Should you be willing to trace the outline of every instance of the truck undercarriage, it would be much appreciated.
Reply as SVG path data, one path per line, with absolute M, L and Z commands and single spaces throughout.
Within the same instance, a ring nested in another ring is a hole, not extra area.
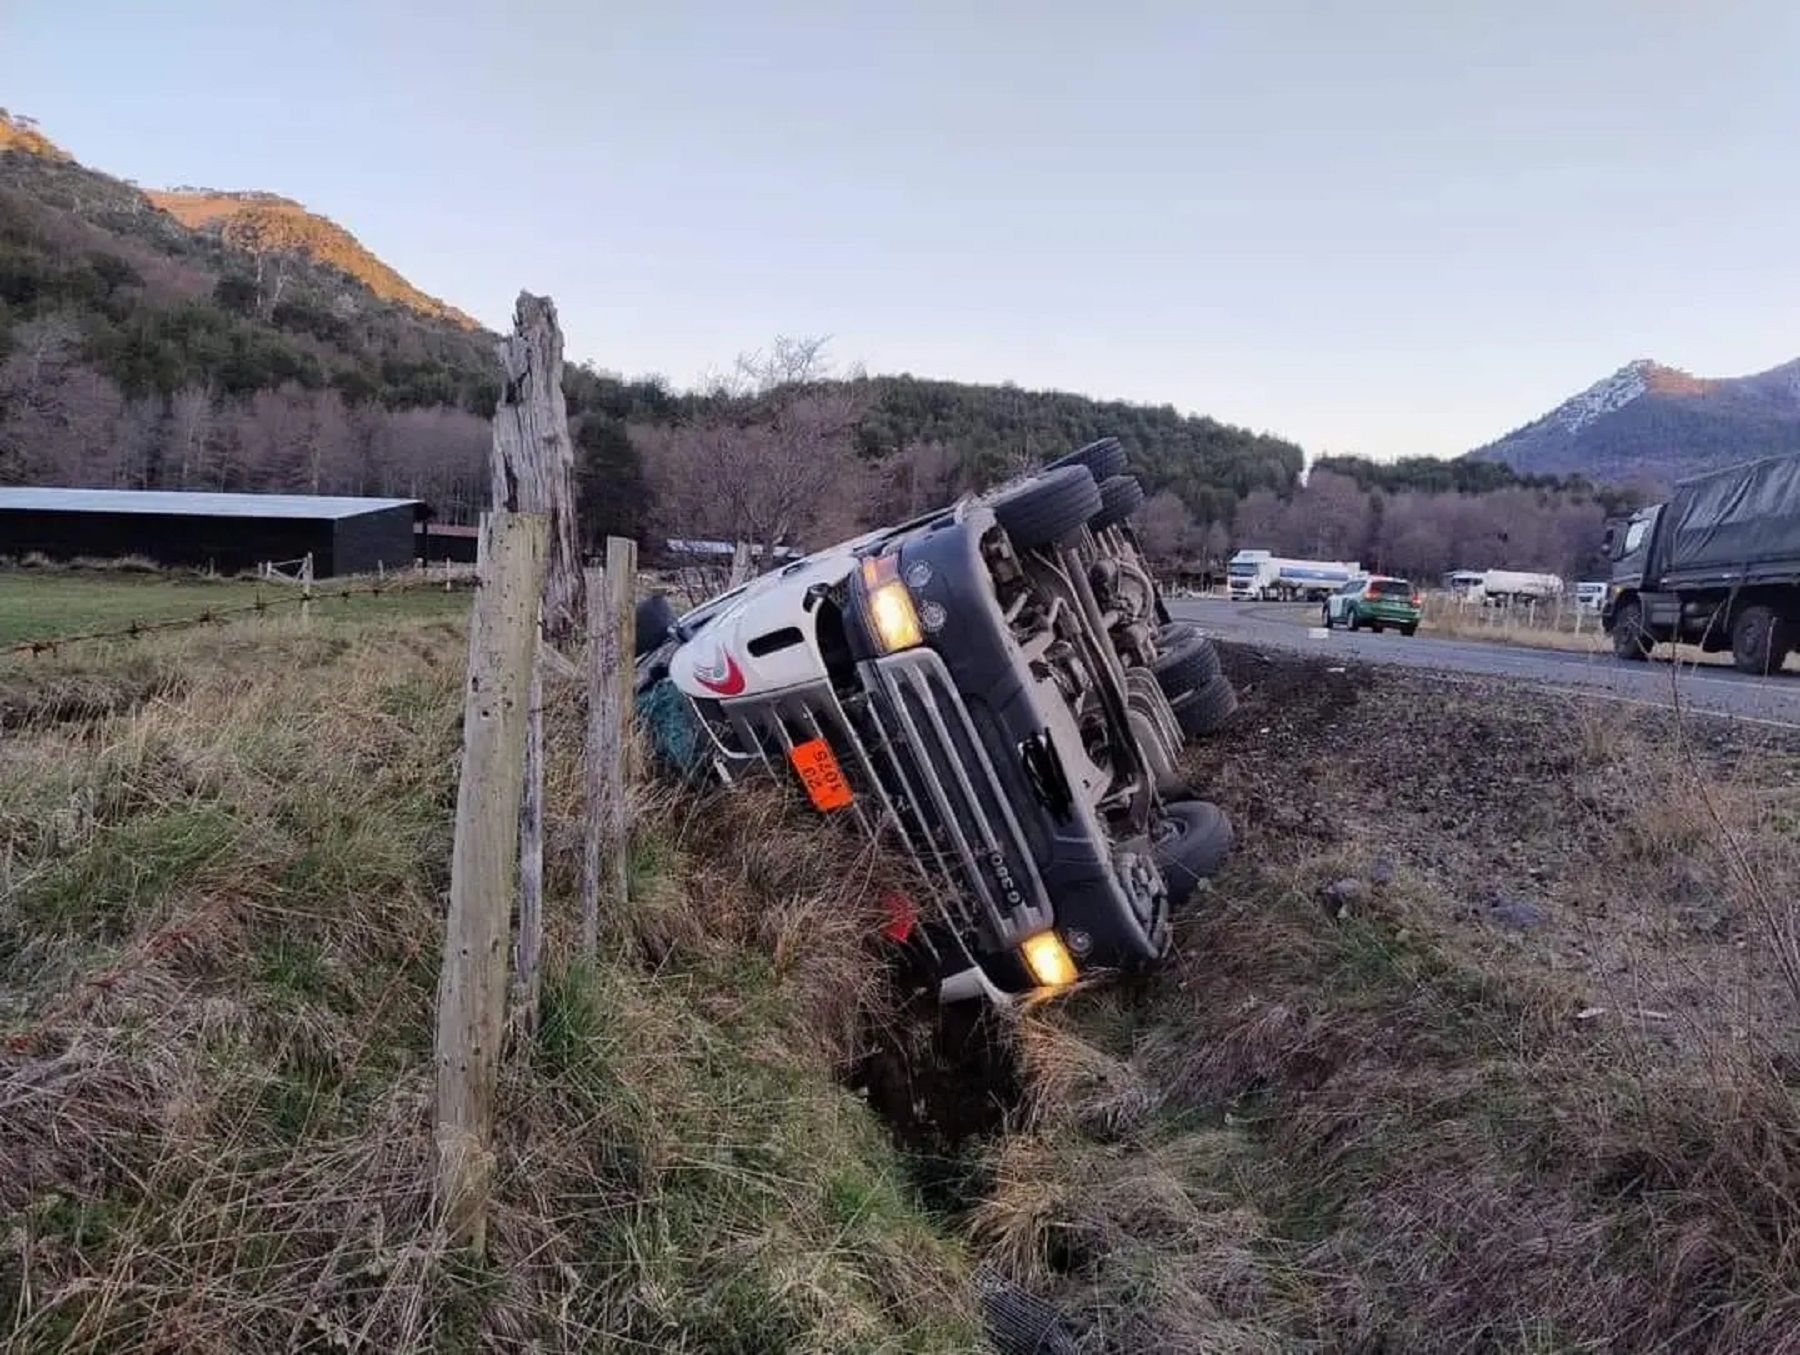
M 1225 858 L 1231 826 L 1214 806 L 1189 798 L 1178 773 L 1183 739 L 1220 724 L 1236 704 L 1208 643 L 1168 617 L 1125 521 L 1143 497 L 1135 479 L 1101 472 L 1123 453 L 1099 443 L 1018 483 L 791 564 L 640 638 L 639 697 L 675 689 L 700 730 L 710 774 L 729 783 L 753 768 L 798 785 L 819 813 L 848 819 L 909 857 L 928 903 L 913 940 L 932 957 L 947 997 L 1059 988 L 1092 972 L 1137 968 L 1162 958 L 1170 942 L 1170 914 Z

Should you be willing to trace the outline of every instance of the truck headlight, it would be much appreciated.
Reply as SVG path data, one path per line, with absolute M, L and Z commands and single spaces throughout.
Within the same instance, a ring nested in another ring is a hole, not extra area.
M 1061 988 L 1073 983 L 1077 977 L 1075 963 L 1060 938 L 1053 931 L 1045 931 L 1026 938 L 1020 945 L 1021 956 L 1034 981 L 1042 987 Z
M 863 560 L 862 570 L 867 616 L 876 639 L 884 652 L 893 653 L 923 644 L 923 634 L 917 610 L 909 590 L 897 574 L 897 560 L 892 555 Z

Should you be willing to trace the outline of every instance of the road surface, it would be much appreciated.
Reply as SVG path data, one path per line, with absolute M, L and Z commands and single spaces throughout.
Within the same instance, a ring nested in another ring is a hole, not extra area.
M 1607 654 L 1582 654 L 1479 642 L 1334 629 L 1324 638 L 1309 637 L 1309 628 L 1318 626 L 1320 611 L 1314 604 L 1235 603 L 1213 599 L 1173 598 L 1166 603 L 1172 616 L 1198 624 L 1204 631 L 1225 640 L 1288 649 L 1319 657 L 1337 657 L 1517 681 L 1540 688 L 1637 704 L 1670 706 L 1679 687 L 1680 702 L 1689 710 L 1800 728 L 1800 673 L 1792 670 L 1765 678 L 1752 677 L 1728 668 L 1681 666 L 1677 673 L 1664 658 L 1641 664 L 1624 663 Z

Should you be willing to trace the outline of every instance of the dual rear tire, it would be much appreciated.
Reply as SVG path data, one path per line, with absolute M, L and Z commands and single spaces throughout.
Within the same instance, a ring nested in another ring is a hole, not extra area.
M 1236 712 L 1238 700 L 1229 679 L 1223 674 L 1215 646 L 1191 625 L 1176 622 L 1164 627 L 1161 636 L 1163 652 L 1152 668 L 1186 738 L 1201 738 L 1222 728 Z
M 1739 612 L 1732 623 L 1731 644 L 1734 666 L 1741 671 L 1760 676 L 1779 671 L 1800 638 L 1793 623 L 1765 605 L 1753 604 Z

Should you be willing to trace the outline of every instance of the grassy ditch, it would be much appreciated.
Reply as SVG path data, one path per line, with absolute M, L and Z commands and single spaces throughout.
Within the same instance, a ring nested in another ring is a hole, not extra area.
M 610 917 L 602 956 L 551 976 L 540 1033 L 506 1052 L 496 1201 L 485 1262 L 448 1253 L 431 1217 L 431 1038 L 458 749 L 463 639 L 458 623 L 424 618 L 373 625 L 343 618 L 310 626 L 268 620 L 0 667 L 12 714 L 0 744 L 0 1349 L 24 1351 L 449 1350 L 963 1351 L 978 1348 L 965 1255 L 920 1205 L 893 1142 L 845 1080 L 883 981 L 862 950 L 875 925 L 873 863 L 754 802 L 721 817 L 645 792 L 632 909 Z M 579 779 L 569 703 L 553 692 L 549 887 L 557 901 L 573 892 Z M 552 954 L 574 952 L 558 908 Z M 79 702 L 34 698 L 52 690 L 79 691 Z
M 1780 735 L 1448 679 L 1224 647 L 1243 712 L 1195 754 L 1192 777 L 1239 825 L 1237 860 L 1180 923 L 1178 956 L 1163 974 L 993 1022 L 906 999 L 867 955 L 890 866 L 754 795 L 707 802 L 641 789 L 632 906 L 609 916 L 601 956 L 552 975 L 541 1030 L 506 1053 L 496 1209 L 484 1264 L 448 1253 L 431 1220 L 430 1036 L 457 757 L 463 639 L 457 622 L 420 617 L 376 626 L 344 615 L 311 625 L 269 620 L 0 665 L 0 1173 L 0 1349 L 219 1351 L 293 1346 L 446 1350 L 965 1351 L 980 1349 L 972 1272 L 985 1264 L 1060 1306 L 1090 1351 L 1790 1351 L 1800 1324 L 1800 914 L 1800 746 Z M 549 859 L 554 955 L 566 956 L 578 839 L 575 703 L 552 683 Z
M 1239 723 L 1198 755 L 1195 779 L 1237 815 L 1240 859 L 1182 926 L 1179 959 L 1161 981 L 1052 1008 L 1020 1032 L 1030 1098 L 1014 1132 L 988 1147 L 993 1190 L 972 1221 L 977 1249 L 1075 1314 L 1093 1350 L 1769 1351 L 1794 1349 L 1800 1318 L 1800 1251 L 1791 1228 L 1800 1194 L 1800 951 L 1799 763 L 1793 749 L 1712 726 L 1683 731 L 1666 722 L 1394 673 L 1310 664 L 1233 648 L 1227 662 L 1246 699 Z

